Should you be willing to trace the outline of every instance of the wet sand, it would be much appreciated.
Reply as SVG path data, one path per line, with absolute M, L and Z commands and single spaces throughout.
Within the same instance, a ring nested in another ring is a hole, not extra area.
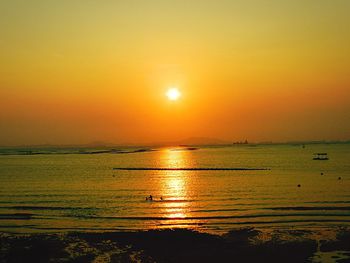
M 274 230 L 266 232 L 251 228 L 245 228 L 231 231 L 222 235 L 217 235 L 192 231 L 187 229 L 165 230 L 153 230 L 136 232 L 74 233 L 19 234 L 1 233 L 0 238 L 0 262 L 6 262 L 292 262 L 337 262 L 341 263 L 350 262 L 350 229 L 341 228 L 325 231 L 293 230 Z

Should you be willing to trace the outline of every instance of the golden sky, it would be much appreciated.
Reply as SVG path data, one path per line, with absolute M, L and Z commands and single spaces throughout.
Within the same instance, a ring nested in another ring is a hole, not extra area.
M 350 0 L 301 0 L 287 1 L 235 0 L 134 0 L 103 1 L 81 0 L 49 0 L 35 1 L 0 0 L 0 145 L 41 144 L 75 144 L 103 141 L 115 143 L 147 143 L 178 140 L 190 137 L 208 137 L 231 141 L 247 139 L 251 141 L 329 140 L 350 140 Z M 177 86 L 182 96 L 176 101 L 169 101 L 165 95 L 170 86 Z

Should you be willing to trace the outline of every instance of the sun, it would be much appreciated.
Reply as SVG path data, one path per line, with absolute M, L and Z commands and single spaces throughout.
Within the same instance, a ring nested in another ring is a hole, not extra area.
M 180 91 L 176 87 L 172 87 L 167 90 L 166 95 L 169 100 L 175 101 L 179 99 L 181 95 Z

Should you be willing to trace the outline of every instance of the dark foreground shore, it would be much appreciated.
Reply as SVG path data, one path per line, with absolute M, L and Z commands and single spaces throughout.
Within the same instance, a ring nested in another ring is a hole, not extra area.
M 185 229 L 167 230 L 156 230 L 136 232 L 74 233 L 46 234 L 18 234 L 0 233 L 0 262 L 285 262 L 337 262 L 341 263 L 350 262 L 350 229 L 341 228 L 331 231 L 285 230 L 276 230 L 265 232 L 250 228 L 233 230 L 223 235 L 214 235 Z

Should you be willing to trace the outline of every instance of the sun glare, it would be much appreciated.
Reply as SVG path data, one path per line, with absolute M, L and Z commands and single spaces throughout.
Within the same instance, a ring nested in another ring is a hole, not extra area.
M 170 87 L 166 93 L 166 95 L 168 99 L 173 101 L 178 100 L 181 95 L 180 90 L 179 92 L 178 88 L 174 87 L 171 88 Z

